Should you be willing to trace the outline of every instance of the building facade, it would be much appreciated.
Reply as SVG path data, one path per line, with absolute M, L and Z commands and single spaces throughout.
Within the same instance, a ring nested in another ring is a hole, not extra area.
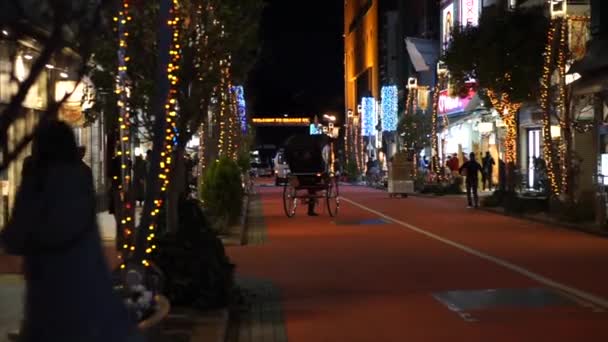
M 5 137 L 0 140 L 1 153 L 0 158 L 13 152 L 24 137 L 33 133 L 40 119 L 48 108 L 49 103 L 62 99 L 66 93 L 74 92 L 57 113 L 59 119 L 68 123 L 73 127 L 78 144 L 86 148 L 86 153 L 83 159 L 91 168 L 98 193 L 104 194 L 106 185 L 104 163 L 105 134 L 102 120 L 98 119 L 91 123 L 85 120 L 84 109 L 91 105 L 82 101 L 86 87 L 92 86 L 85 80 L 75 90 L 76 82 L 73 78 L 77 73 L 70 69 L 78 63 L 79 57 L 69 50 L 63 50 L 61 54 L 54 56 L 33 85 L 21 106 L 21 115 L 11 124 Z M 41 49 L 36 39 L 25 37 L 14 39 L 8 29 L 3 29 L 0 38 L 0 112 L 7 106 L 18 89 L 20 83 L 29 75 L 30 69 Z M 27 146 L 10 164 L 6 170 L 0 173 L 0 229 L 7 223 L 12 206 L 21 181 L 22 166 L 25 159 L 31 152 L 31 146 Z

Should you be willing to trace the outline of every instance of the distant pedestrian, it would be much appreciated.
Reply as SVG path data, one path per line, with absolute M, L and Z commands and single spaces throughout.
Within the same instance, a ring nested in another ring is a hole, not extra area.
M 67 124 L 56 121 L 42 123 L 35 136 L 35 147 L 17 195 L 10 221 L 0 235 L 0 240 L 8 253 L 23 256 L 26 283 L 25 318 L 18 339 L 25 342 L 52 341 L 78 342 L 127 341 L 135 330 L 134 323 L 129 322 L 128 312 L 118 296 L 113 292 L 110 272 L 106 263 L 96 222 L 95 197 L 92 175 L 83 165 L 72 130 Z
M 462 175 L 466 177 L 466 186 L 468 205 L 469 208 L 473 207 L 477 208 L 479 204 L 478 195 L 478 176 L 482 171 L 482 167 L 475 159 L 475 153 L 471 152 L 469 156 L 469 160 L 462 165 L 459 170 Z
M 458 172 L 460 167 L 458 158 L 456 153 L 455 153 L 450 157 L 448 159 L 448 166 L 452 174 L 452 175 L 456 176 L 456 175 Z
M 116 229 L 115 240 L 116 249 L 121 250 L 124 243 L 124 238 L 122 230 L 120 229 L 121 225 L 121 214 L 122 210 L 121 197 L 122 167 L 122 161 L 120 156 L 116 153 L 115 154 L 110 161 L 109 166 L 108 175 L 110 179 L 109 182 L 110 187 L 108 192 L 109 198 L 109 213 L 114 216 Z
M 491 155 L 489 151 L 487 151 L 485 156 L 482 160 L 483 171 L 482 182 L 483 188 L 489 190 L 487 191 L 491 191 L 493 187 L 492 181 L 493 169 L 495 162 Z
M 143 205 L 145 193 L 145 180 L 147 172 L 146 171 L 146 163 L 141 155 L 138 155 L 135 157 L 133 177 L 134 183 L 134 190 L 135 200 L 136 205 Z
M 506 178 L 507 180 L 506 173 L 506 164 L 503 160 L 499 158 L 499 188 L 502 192 L 506 191 Z

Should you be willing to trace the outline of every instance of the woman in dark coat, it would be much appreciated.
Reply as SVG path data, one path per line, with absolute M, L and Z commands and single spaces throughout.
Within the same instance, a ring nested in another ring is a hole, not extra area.
M 113 291 L 111 276 L 103 252 L 96 220 L 95 197 L 91 170 L 80 160 L 72 129 L 64 123 L 54 121 L 41 124 L 35 136 L 35 148 L 19 189 L 10 222 L 0 236 L 0 241 L 8 253 L 23 256 L 26 285 L 25 314 L 20 340 L 28 342 L 45 341 L 105 341 L 128 341 L 134 337 L 134 323 L 129 322 L 127 310 L 121 300 Z

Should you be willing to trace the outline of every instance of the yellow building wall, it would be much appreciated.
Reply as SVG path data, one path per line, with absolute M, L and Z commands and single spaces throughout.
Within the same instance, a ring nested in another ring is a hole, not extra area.
M 379 29 L 378 6 L 378 0 L 373 0 L 370 8 L 367 12 L 358 28 L 349 33 L 350 26 L 359 11 L 367 1 L 346 1 L 344 16 L 344 29 L 345 49 L 344 53 L 345 65 L 345 108 L 356 111 L 357 107 L 356 80 L 358 76 L 367 70 L 370 69 L 371 93 L 378 100 L 380 95 L 379 74 L 379 59 L 378 36 Z

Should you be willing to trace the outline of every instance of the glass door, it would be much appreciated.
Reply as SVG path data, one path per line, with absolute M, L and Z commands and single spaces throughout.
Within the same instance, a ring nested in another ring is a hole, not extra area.
M 534 188 L 536 180 L 535 176 L 535 159 L 540 157 L 540 145 L 541 129 L 529 129 L 528 132 L 527 142 L 528 150 L 528 188 Z

